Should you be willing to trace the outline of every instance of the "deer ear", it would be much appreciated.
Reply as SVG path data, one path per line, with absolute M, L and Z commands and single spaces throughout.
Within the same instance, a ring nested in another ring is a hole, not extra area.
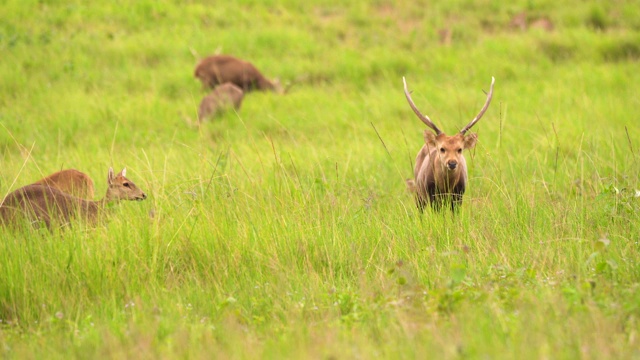
M 425 143 L 431 147 L 435 147 L 436 145 L 436 135 L 432 132 L 428 130 L 425 130 L 424 133 L 424 139 Z
M 464 148 L 466 149 L 470 149 L 475 147 L 478 138 L 476 133 L 474 133 L 472 134 L 466 135 L 464 138 Z
M 111 166 L 108 171 L 107 183 L 111 185 L 115 177 L 113 168 Z
M 124 167 L 118 175 L 123 176 L 121 177 L 126 177 L 126 166 L 125 169 Z

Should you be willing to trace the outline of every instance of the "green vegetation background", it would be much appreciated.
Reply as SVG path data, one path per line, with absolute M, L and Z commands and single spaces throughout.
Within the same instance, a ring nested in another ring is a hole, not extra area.
M 640 6 L 636 1 L 349 1 L 115 1 L 105 2 L 8 0 L 0 3 L 0 193 L 4 194 L 62 168 L 78 168 L 94 178 L 97 195 L 104 193 L 107 167 L 127 167 L 127 176 L 151 196 L 145 202 L 120 204 L 104 225 L 89 229 L 81 224 L 60 231 L 2 229 L 0 245 L 0 354 L 6 358 L 213 358 L 413 358 L 640 358 L 640 271 L 639 160 Z M 495 99 L 485 117 L 473 128 L 479 133 L 479 146 L 467 154 L 470 184 L 459 216 L 417 211 L 403 181 L 411 176 L 413 158 L 421 145 L 424 125 L 411 113 L 402 92 L 402 75 L 406 77 L 418 106 L 449 134 L 463 127 L 480 109 L 492 76 L 496 77 Z M 198 103 L 206 93 L 192 75 L 197 59 L 218 51 L 251 60 L 265 75 L 294 83 L 289 94 L 255 93 L 247 95 L 241 109 L 199 126 L 195 121 Z M 524 12 L 528 21 L 550 19 L 554 30 L 513 28 L 511 19 Z M 440 42 L 443 29 L 451 32 L 450 44 Z

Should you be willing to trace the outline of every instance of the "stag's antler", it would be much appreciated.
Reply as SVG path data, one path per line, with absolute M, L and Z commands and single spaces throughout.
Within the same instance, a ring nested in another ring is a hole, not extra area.
M 430 128 L 435 131 L 436 135 L 440 135 L 442 132 L 429 118 L 429 117 L 422 114 L 417 108 L 411 98 L 409 90 L 408 90 L 406 81 L 404 77 L 403 76 L 404 89 L 405 95 L 410 106 L 416 115 Z
M 466 126 L 459 132 L 464 135 L 470 128 L 474 126 L 476 122 L 480 120 L 480 119 L 484 114 L 488 108 L 492 98 L 495 79 L 496 78 L 492 77 L 492 80 L 489 93 L 487 94 L 487 98 L 485 103 L 483 107 L 475 118 Z

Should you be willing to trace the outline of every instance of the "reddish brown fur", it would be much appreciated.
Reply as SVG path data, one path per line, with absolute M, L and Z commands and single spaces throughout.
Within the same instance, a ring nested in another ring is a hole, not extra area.
M 539 29 L 544 30 L 550 32 L 554 30 L 554 26 L 553 22 L 549 19 L 545 17 L 535 18 L 530 18 L 526 12 L 522 12 L 513 16 L 509 25 L 513 29 L 517 29 L 521 31 L 525 31 L 529 29 Z
M 527 28 L 527 14 L 524 12 L 517 14 L 513 16 L 509 25 L 512 29 L 518 29 L 521 31 L 525 31 Z
M 145 200 L 146 194 L 124 176 L 126 169 L 115 175 L 110 167 L 108 177 L 108 187 L 105 197 L 99 201 L 89 201 L 68 194 L 56 188 L 40 184 L 32 184 L 18 189 L 7 195 L 0 206 L 0 223 L 7 225 L 13 225 L 25 218 L 32 222 L 43 222 L 47 227 L 51 227 L 54 222 L 62 224 L 69 223 L 72 218 L 77 217 L 83 218 L 90 222 L 96 221 L 107 203 L 123 200 Z
M 539 29 L 544 30 L 550 32 L 554 30 L 554 26 L 553 22 L 549 19 L 545 18 L 539 18 L 539 19 L 532 21 L 529 27 L 532 29 Z
M 200 61 L 196 67 L 193 75 L 200 80 L 205 87 L 214 88 L 218 85 L 227 82 L 231 82 L 246 92 L 254 90 L 264 90 L 279 91 L 279 83 L 271 81 L 264 77 L 256 67 L 249 62 L 227 55 L 214 55 L 206 58 Z
M 438 32 L 440 44 L 447 46 L 451 45 L 452 42 L 453 32 L 451 28 L 447 27 L 448 28 L 442 28 L 438 30 Z
M 74 169 L 65 169 L 52 174 L 32 184 L 35 185 L 47 185 L 45 186 L 53 187 L 66 193 L 80 198 L 91 199 L 94 197 L 94 181 L 86 174 Z
M 240 108 L 244 96 L 244 92 L 237 86 L 232 83 L 227 82 L 217 87 L 208 95 L 203 98 L 199 106 L 198 117 L 201 122 L 207 118 L 208 118 L 219 114 L 232 107 L 236 109 L 236 110 Z

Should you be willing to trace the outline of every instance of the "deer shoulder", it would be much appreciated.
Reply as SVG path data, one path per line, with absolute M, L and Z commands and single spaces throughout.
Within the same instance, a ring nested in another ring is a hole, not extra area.
M 44 185 L 55 188 L 61 191 L 74 196 L 86 199 L 93 199 L 94 195 L 94 182 L 88 175 L 75 169 L 66 169 L 54 173 L 32 184 L 37 185 Z

